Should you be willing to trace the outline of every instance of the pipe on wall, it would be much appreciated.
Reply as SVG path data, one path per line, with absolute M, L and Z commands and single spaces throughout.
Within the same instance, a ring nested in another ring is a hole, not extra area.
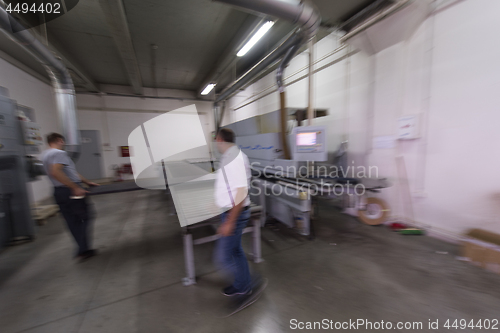
M 395 4 L 379 13 L 375 15 L 363 23 L 356 27 L 348 33 L 340 38 L 340 42 L 345 43 L 349 39 L 357 35 L 361 32 L 364 31 L 378 22 L 382 20 L 388 16 L 402 9 L 409 4 L 415 0 L 396 0 Z
M 318 11 L 310 2 L 303 0 L 213 0 L 263 14 L 268 15 L 289 21 L 297 25 L 297 29 L 293 35 L 266 56 L 237 80 L 219 96 L 215 101 L 216 103 L 229 98 L 252 79 L 269 66 L 287 54 L 280 64 L 281 70 L 279 75 L 282 77 L 285 68 L 291 60 L 300 47 L 310 39 L 315 36 L 319 28 L 321 22 L 321 18 Z
M 298 42 L 287 50 L 281 62 L 276 71 L 276 82 L 278 86 L 278 90 L 281 92 L 284 91 L 284 83 L 283 79 L 285 68 L 293 58 L 299 49 L 301 44 L 302 43 Z
M 231 109 L 235 110 L 235 111 L 255 102 L 273 93 L 277 90 L 274 84 L 256 92 L 255 92 L 240 104 Z M 333 51 L 319 58 L 314 61 L 313 65 L 315 65 L 344 49 L 347 48 L 347 44 L 344 44 Z M 340 60 L 345 59 L 345 56 L 334 60 L 325 65 L 322 66 L 318 69 L 313 69 L 313 74 L 325 69 L 336 63 Z M 290 79 L 295 76 L 301 73 L 309 68 L 309 63 L 307 66 L 303 67 L 288 75 L 285 79 Z M 309 73 L 304 76 L 302 76 L 297 79 L 290 82 L 286 85 L 290 85 L 308 77 Z M 355 54 L 356 51 L 349 53 L 349 56 Z
M 247 84 L 255 77 L 264 70 L 278 61 L 283 57 L 290 48 L 296 44 L 300 37 L 297 34 L 293 34 L 281 44 L 258 62 L 251 68 L 245 73 L 236 80 L 231 86 L 226 89 L 215 99 L 214 103 L 219 103 L 224 100 L 228 99 L 238 92 L 238 90 Z
M 55 93 L 59 121 L 66 144 L 66 150 L 71 158 L 77 159 L 80 152 L 80 140 L 76 111 L 75 95 L 74 86 L 70 75 L 64 64 L 43 44 L 28 30 L 0 6 L 0 28 L 7 36 L 32 55 L 46 68 L 52 83 Z
M 314 80 L 313 76 L 314 72 L 314 40 L 313 38 L 309 40 L 308 49 L 309 47 L 309 54 L 308 61 L 309 59 L 308 74 L 308 105 L 307 114 L 308 126 L 312 126 L 312 120 L 314 117 L 314 107 L 313 103 L 314 89 Z
M 315 35 L 320 25 L 320 16 L 318 11 L 310 2 L 302 0 L 213 0 L 215 1 L 224 3 L 252 11 L 286 20 L 298 26 L 306 36 L 307 40 Z
M 227 89 L 216 99 L 215 104 L 230 97 L 251 80 L 269 66 L 278 60 L 283 57 L 276 73 L 276 79 L 279 89 L 280 94 L 281 126 L 281 140 L 286 160 L 290 158 L 290 154 L 286 137 L 286 124 L 287 117 L 285 110 L 285 96 L 283 80 L 284 70 L 301 46 L 315 36 L 319 28 L 321 22 L 321 18 L 318 11 L 311 3 L 303 0 L 214 0 L 267 15 L 290 21 L 298 26 L 294 34 L 260 61 L 242 76 L 231 86 Z
M 285 101 L 286 97 L 285 95 L 285 91 L 280 91 L 280 124 L 281 128 L 280 135 L 280 139 L 282 143 L 283 151 L 284 155 L 284 159 L 290 159 L 291 157 L 287 139 L 286 132 L 288 116 L 285 106 Z
M 287 126 L 288 115 L 286 111 L 286 96 L 284 84 L 283 80 L 284 72 L 285 68 L 295 55 L 300 47 L 301 43 L 302 42 L 298 42 L 289 49 L 288 50 L 282 60 L 276 72 L 276 81 L 278 86 L 278 90 L 280 95 L 280 137 L 282 145 L 284 155 L 284 159 L 291 159 L 290 151 L 286 134 Z

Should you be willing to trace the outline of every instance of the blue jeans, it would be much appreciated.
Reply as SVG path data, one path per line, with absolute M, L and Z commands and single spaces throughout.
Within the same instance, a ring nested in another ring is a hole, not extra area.
M 242 232 L 246 226 L 250 218 L 250 210 L 247 209 L 242 211 L 238 217 L 233 235 L 226 237 L 222 237 L 217 240 L 215 251 L 215 259 L 216 265 L 226 273 L 234 278 L 233 287 L 239 291 L 247 291 L 251 286 L 251 280 L 249 268 L 247 260 L 241 244 Z M 225 222 L 228 216 L 228 212 L 222 213 L 222 222 Z

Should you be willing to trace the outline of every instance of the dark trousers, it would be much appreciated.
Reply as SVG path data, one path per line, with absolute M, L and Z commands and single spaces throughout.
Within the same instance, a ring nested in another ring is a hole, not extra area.
M 55 202 L 59 205 L 60 211 L 63 216 L 70 231 L 78 246 L 77 255 L 81 255 L 86 251 L 90 250 L 90 241 L 89 236 L 91 220 L 90 208 L 87 197 L 80 199 L 70 199 L 71 191 L 68 187 L 55 187 L 54 192 Z

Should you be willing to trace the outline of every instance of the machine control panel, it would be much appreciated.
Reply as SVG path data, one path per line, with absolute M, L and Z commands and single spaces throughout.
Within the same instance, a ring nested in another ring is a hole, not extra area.
M 324 141 L 322 138 L 324 135 L 322 131 L 300 131 L 296 133 L 296 152 L 324 152 Z
M 40 127 L 37 123 L 26 121 L 21 121 L 22 129 L 23 127 L 24 144 L 27 145 L 43 145 L 43 139 L 41 133 Z
M 293 153 L 293 159 L 297 161 L 327 161 L 326 132 L 326 128 L 323 126 L 301 126 L 293 129 L 292 137 Z

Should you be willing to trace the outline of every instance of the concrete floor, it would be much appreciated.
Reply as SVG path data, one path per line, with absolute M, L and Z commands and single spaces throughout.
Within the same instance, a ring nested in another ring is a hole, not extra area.
M 100 251 L 100 255 L 84 263 L 77 263 L 70 257 L 75 247 L 59 216 L 51 218 L 46 226 L 40 227 L 36 242 L 8 248 L 0 256 L 0 332 L 121 332 L 291 332 L 290 320 L 310 322 L 326 319 L 340 322 L 363 319 L 373 322 L 423 322 L 423 328 L 418 332 L 428 332 L 428 321 L 439 319 L 440 331 L 455 331 L 442 328 L 447 319 L 500 319 L 500 276 L 456 260 L 458 247 L 424 236 L 404 236 L 392 233 L 384 227 L 371 227 L 360 224 L 356 219 L 340 214 L 335 210 L 322 208 L 316 226 L 317 239 L 310 241 L 280 227 L 265 227 L 262 234 L 264 262 L 251 267 L 269 280 L 269 286 L 259 301 L 243 311 L 226 319 L 219 318 L 229 300 L 218 291 L 225 284 L 211 261 L 213 243 L 195 246 L 198 284 L 186 288 L 181 283 L 184 271 L 181 231 L 175 215 L 171 214 L 164 194 L 156 191 L 136 191 L 124 193 L 103 195 L 93 198 L 98 217 L 95 226 L 95 245 Z M 250 250 L 250 235 L 244 235 L 245 249 Z M 478 332 L 467 327 L 459 332 Z M 361 327 L 358 332 L 372 331 Z

